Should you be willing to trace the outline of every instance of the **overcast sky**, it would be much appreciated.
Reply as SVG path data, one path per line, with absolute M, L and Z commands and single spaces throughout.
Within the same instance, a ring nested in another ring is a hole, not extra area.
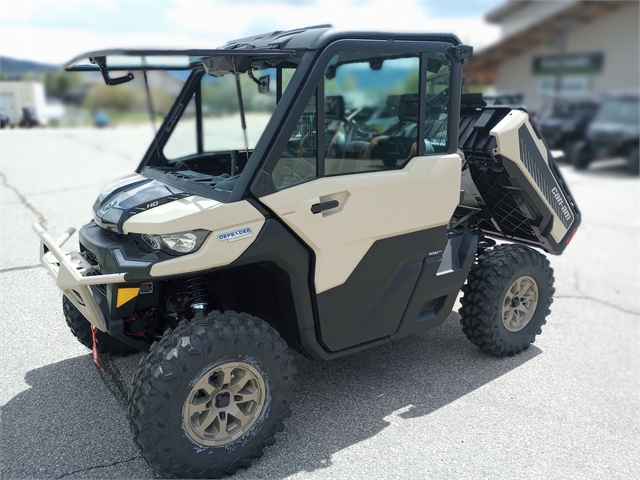
M 239 0 L 227 1 L 60 1 L 0 0 L 0 55 L 45 63 L 60 64 L 83 52 L 107 48 L 149 47 L 154 48 L 216 48 L 232 39 L 275 30 L 284 30 L 319 24 L 330 23 L 337 27 L 364 30 L 386 30 L 444 32 L 454 32 L 464 42 L 478 48 L 495 42 L 499 36 L 499 27 L 486 24 L 482 17 L 489 11 L 504 3 L 504 0 L 468 0 L 464 1 L 422 0 L 376 1 L 372 0 L 262 1 Z

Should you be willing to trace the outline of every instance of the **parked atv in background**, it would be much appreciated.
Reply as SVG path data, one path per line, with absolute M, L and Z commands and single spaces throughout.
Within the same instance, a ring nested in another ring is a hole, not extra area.
M 10 118 L 5 113 L 3 109 L 1 112 L 0 110 L 0 127 L 1 129 L 8 128 L 13 128 L 13 125 Z
M 553 101 L 536 116 L 535 124 L 550 149 L 563 151 L 564 156 L 559 158 L 569 162 L 575 144 L 584 139 L 587 128 L 597 112 L 598 103 L 591 99 L 578 99 L 564 98 Z
M 35 126 L 39 126 L 39 122 L 37 116 L 33 107 L 22 107 L 22 114 L 21 118 L 19 122 L 19 127 L 24 128 L 31 128 Z
M 625 157 L 627 171 L 633 175 L 639 175 L 640 111 L 640 92 L 615 92 L 605 96 L 597 113 L 587 129 L 584 139 L 575 144 L 571 153 L 570 159 L 575 168 L 581 170 L 586 169 L 593 160 L 617 157 Z
M 553 272 L 545 253 L 562 254 L 581 223 L 580 210 L 524 109 L 486 104 L 480 94 L 461 95 L 462 63 L 473 51 L 452 34 L 343 32 L 326 25 L 284 32 L 279 31 L 232 41 L 220 49 L 179 51 L 115 50 L 89 53 L 71 60 L 66 69 L 100 72 L 107 85 L 117 85 L 155 70 L 186 70 L 184 86 L 134 174 L 100 194 L 93 206 L 93 219 L 79 230 L 79 251 L 60 251 L 73 229 L 56 241 L 39 225 L 41 260 L 63 293 L 63 315 L 76 338 L 93 351 L 94 361 L 100 366 L 99 355 L 145 351 L 129 391 L 129 417 L 135 443 L 154 469 L 170 477 L 219 478 L 251 464 L 275 439 L 290 411 L 296 372 L 290 348 L 315 361 L 329 361 L 438 326 L 446 320 L 462 288 L 461 330 L 480 350 L 496 356 L 513 356 L 528 348 L 546 322 L 554 295 Z M 368 129 L 361 128 L 347 113 L 376 107 L 393 102 L 398 127 L 388 127 L 389 117 L 368 117 Z M 250 88 L 273 98 L 273 111 L 247 115 L 244 99 Z M 210 116 L 228 89 L 235 89 L 237 122 Z

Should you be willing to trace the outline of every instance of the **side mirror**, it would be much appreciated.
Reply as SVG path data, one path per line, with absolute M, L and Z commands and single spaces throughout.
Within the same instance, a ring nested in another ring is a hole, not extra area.
M 258 79 L 258 91 L 260 94 L 264 94 L 269 92 L 270 79 L 270 75 L 266 75 L 261 77 Z
M 325 110 L 324 115 L 326 119 L 335 120 L 340 120 L 344 119 L 345 113 L 344 98 L 341 96 L 326 96 L 325 99 L 324 106 Z
M 414 123 L 418 121 L 419 99 L 419 94 L 404 94 L 400 96 L 398 104 L 397 111 L 398 117 L 401 122 L 405 122 Z

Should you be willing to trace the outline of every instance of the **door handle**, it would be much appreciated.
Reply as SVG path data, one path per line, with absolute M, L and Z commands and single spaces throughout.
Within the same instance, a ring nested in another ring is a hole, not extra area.
M 332 209 L 338 207 L 339 205 L 339 201 L 337 200 L 331 200 L 323 202 L 322 202 L 311 206 L 311 212 L 314 214 L 320 213 L 326 210 Z

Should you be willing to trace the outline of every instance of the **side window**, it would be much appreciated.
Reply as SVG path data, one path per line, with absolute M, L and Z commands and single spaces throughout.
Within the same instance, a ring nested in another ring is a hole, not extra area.
M 316 143 L 316 95 L 313 95 L 301 116 L 283 152 L 272 173 L 272 179 L 277 189 L 281 190 L 316 178 L 316 164 L 317 158 Z
M 417 153 L 418 95 L 420 60 L 417 54 L 344 51 L 335 56 L 325 70 L 324 81 L 325 96 L 324 101 L 325 129 L 324 133 L 325 159 L 325 172 L 326 176 L 395 169 Z
M 427 58 L 426 101 L 425 134 L 425 155 L 433 154 L 444 153 L 448 150 L 448 122 L 450 99 L 450 74 L 451 62 L 444 54 L 438 53 L 428 53 Z

